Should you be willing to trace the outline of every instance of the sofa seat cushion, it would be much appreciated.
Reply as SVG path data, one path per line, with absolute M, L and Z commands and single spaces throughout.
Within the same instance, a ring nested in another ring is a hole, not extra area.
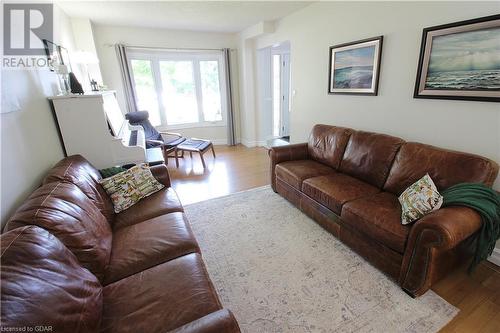
M 103 288 L 104 302 L 101 332 L 118 332 L 122 333 L 133 332 L 164 333 L 210 314 L 221 309 L 221 305 L 209 278 L 200 254 L 189 254 L 153 267 L 106 286 Z
M 165 188 L 157 192 L 138 202 L 134 205 L 116 215 L 114 226 L 114 230 L 115 230 L 141 222 L 156 217 L 173 212 L 183 212 L 183 207 L 175 191 L 171 188 Z
M 302 192 L 339 215 L 341 214 L 342 207 L 346 202 L 378 193 L 379 189 L 367 183 L 347 175 L 340 173 L 336 173 L 334 174 L 326 175 L 310 178 L 303 181 L 302 188 Z
M 331 174 L 335 172 L 331 167 L 325 165 L 320 163 L 313 160 L 297 160 L 293 161 L 289 161 L 280 163 L 276 166 L 275 173 L 276 171 L 276 177 L 287 183 L 292 186 L 298 190 L 301 190 L 302 182 L 306 179 L 322 175 Z
M 110 262 L 105 275 L 105 284 L 111 283 L 154 266 L 176 258 L 183 255 L 195 252 L 199 252 L 199 248 L 185 216 L 182 212 L 176 212 L 161 216 L 119 229 L 114 234 Z
M 103 302 L 102 288 L 96 277 L 89 271 L 81 266 L 76 257 L 53 235 L 41 228 L 34 226 L 25 226 L 2 234 L 0 239 L 1 249 L 0 255 L 1 265 L 1 320 L 2 332 L 33 332 L 22 328 L 33 327 L 46 326 L 51 326 L 51 332 L 67 332 L 92 333 L 98 331 L 101 320 L 101 311 Z
M 344 223 L 361 232 L 369 236 L 373 239 L 402 254 L 404 252 L 406 241 L 408 237 L 411 226 L 401 224 L 401 209 L 397 196 L 387 192 L 382 192 L 377 194 L 349 202 L 344 205 L 342 209 L 341 218 Z

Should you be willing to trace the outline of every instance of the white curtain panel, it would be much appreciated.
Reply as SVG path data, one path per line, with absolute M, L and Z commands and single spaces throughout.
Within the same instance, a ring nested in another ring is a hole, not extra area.
M 134 92 L 132 78 L 130 72 L 127 54 L 126 46 L 121 44 L 115 44 L 115 50 L 117 55 L 121 73 L 124 91 L 127 107 L 127 112 L 133 112 L 137 111 L 136 97 Z
M 230 59 L 231 55 L 231 51 L 228 47 L 223 49 L 225 68 L 226 81 L 227 103 L 227 141 L 228 145 L 236 145 L 235 124 L 233 102 L 232 86 L 231 71 L 231 64 Z

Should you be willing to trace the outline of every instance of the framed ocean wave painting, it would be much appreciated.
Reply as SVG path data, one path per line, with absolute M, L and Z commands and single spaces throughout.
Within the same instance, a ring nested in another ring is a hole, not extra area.
M 377 95 L 379 78 L 383 36 L 379 36 L 373 38 L 332 46 L 330 48 L 329 77 L 328 94 L 347 94 L 370 95 Z
M 427 28 L 423 30 L 420 56 L 414 93 L 415 98 L 451 99 L 500 102 L 500 14 L 486 17 Z

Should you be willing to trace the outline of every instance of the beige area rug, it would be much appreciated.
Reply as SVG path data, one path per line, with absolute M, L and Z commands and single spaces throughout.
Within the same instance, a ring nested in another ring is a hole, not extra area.
M 209 273 L 224 306 L 233 311 L 243 332 L 436 332 L 455 316 L 458 310 L 431 291 L 417 299 L 413 299 L 403 292 L 396 284 L 268 187 L 262 187 L 224 197 L 188 205 L 185 209 L 201 248 Z

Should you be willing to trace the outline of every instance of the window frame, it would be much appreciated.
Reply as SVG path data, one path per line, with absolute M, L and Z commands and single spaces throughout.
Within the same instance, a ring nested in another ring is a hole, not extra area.
M 160 119 L 161 124 L 156 126 L 168 130 L 203 127 L 219 127 L 226 126 L 227 118 L 227 104 L 226 77 L 224 59 L 222 51 L 193 51 L 191 50 L 187 51 L 144 49 L 130 49 L 127 55 L 128 68 L 132 83 L 131 85 L 137 97 L 134 74 L 132 68 L 132 60 L 150 60 Z M 168 124 L 168 117 L 165 106 L 161 98 L 163 89 L 161 77 L 160 66 L 160 61 L 190 61 L 193 66 L 193 79 L 198 110 L 198 122 L 178 124 Z M 217 61 L 219 77 L 219 90 L 221 101 L 221 115 L 222 119 L 219 121 L 207 121 L 204 119 L 203 104 L 203 97 L 201 80 L 200 61 Z

